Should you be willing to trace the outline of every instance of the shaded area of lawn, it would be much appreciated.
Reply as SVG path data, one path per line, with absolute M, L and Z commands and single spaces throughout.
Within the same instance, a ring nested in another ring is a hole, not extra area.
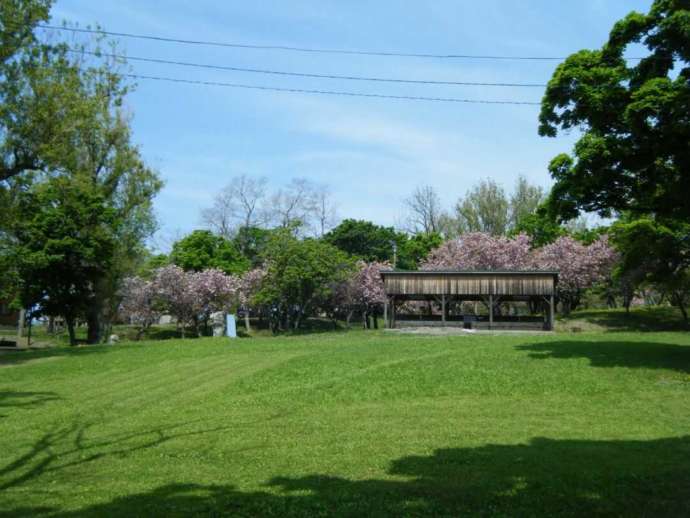
M 4 407 L 21 408 L 33 408 L 44 404 L 48 402 L 60 399 L 58 395 L 54 392 L 23 392 L 0 390 L 0 408 Z
M 136 341 L 152 341 L 180 339 L 182 335 L 180 328 L 175 324 L 154 325 L 148 328 L 143 335 L 139 337 L 139 329 L 135 326 L 127 324 L 115 324 L 110 333 L 117 335 L 121 342 Z M 284 336 L 296 336 L 325 333 L 344 332 L 349 330 L 346 324 L 340 321 L 334 321 L 324 318 L 309 318 L 304 320 L 300 329 L 283 331 L 277 334 Z M 54 333 L 47 333 L 44 325 L 37 324 L 32 327 L 32 343 L 45 344 L 68 345 L 69 340 L 66 330 Z M 244 319 L 238 319 L 236 323 L 238 336 L 242 338 L 253 336 L 259 336 L 263 337 L 276 336 L 269 328 L 269 322 L 265 319 L 252 318 L 250 323 L 251 329 L 250 334 L 246 331 Z M 201 325 L 199 329 L 201 336 L 197 335 L 196 330 L 190 326 L 185 327 L 185 338 L 194 339 L 212 336 L 212 327 Z M 77 342 L 81 344 L 86 344 L 86 326 L 81 326 L 76 329 Z M 362 327 L 361 322 L 352 322 L 352 329 L 358 329 Z M 11 335 L 7 340 L 14 340 L 16 329 L 10 329 Z M 382 319 L 378 325 L 383 326 Z M 103 338 L 107 342 L 107 336 Z
M 428 456 L 406 456 L 393 461 L 387 471 L 390 478 L 356 480 L 317 474 L 301 477 L 277 477 L 266 482 L 266 490 L 245 492 L 228 485 L 207 485 L 185 482 L 165 485 L 147 492 L 123 496 L 73 512 L 65 512 L 47 507 L 21 507 L 0 512 L 0 516 L 45 515 L 60 517 L 83 516 L 181 516 L 198 515 L 277 516 L 451 516 L 466 513 L 481 515 L 565 515 L 686 516 L 690 511 L 690 436 L 645 441 L 604 441 L 533 439 L 527 444 L 440 449 Z M 141 447 L 153 447 L 164 439 L 162 435 Z M 109 455 L 122 455 L 115 442 Z M 16 461 L 0 473 L 19 465 Z M 43 449 L 47 443 L 40 443 L 36 449 Z
M 595 341 L 571 340 L 540 342 L 516 346 L 518 350 L 530 352 L 530 357 L 536 359 L 547 359 L 551 358 L 560 359 L 587 358 L 593 367 L 614 367 L 664 369 L 690 373 L 690 346 L 664 343 L 640 341 L 641 342 L 613 340 L 607 340 L 603 337 Z
M 683 321 L 681 313 L 677 308 L 668 306 L 644 306 L 632 308 L 628 313 L 624 308 L 610 309 L 577 310 L 567 317 L 559 319 L 557 325 L 557 329 L 569 331 L 575 329 L 583 331 L 597 331 L 601 330 L 623 332 L 690 331 L 690 326 Z
M 0 367 L 33 362 L 38 362 L 52 360 L 56 360 L 62 358 L 72 358 L 96 354 L 100 354 L 108 352 L 109 346 L 87 346 L 81 347 L 57 346 L 38 349 L 31 349 L 12 351 L 0 351 Z

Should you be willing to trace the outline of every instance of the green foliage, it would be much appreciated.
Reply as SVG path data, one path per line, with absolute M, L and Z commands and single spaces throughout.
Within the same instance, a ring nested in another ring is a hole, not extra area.
M 371 222 L 362 220 L 346 219 L 323 237 L 324 241 L 351 255 L 354 259 L 359 259 L 369 262 L 395 262 L 396 267 L 402 269 L 416 269 L 420 261 L 424 259 L 432 249 L 437 248 L 444 240 L 438 232 L 420 232 L 410 236 L 401 232 L 396 232 L 394 228 L 377 225 Z
M 116 294 L 119 281 L 138 267 L 144 241 L 156 228 L 151 201 L 162 185 L 158 175 L 146 166 L 137 147 L 132 143 L 129 120 L 121 107 L 130 88 L 119 73 L 117 63 L 92 63 L 76 60 L 64 43 L 33 45 L 34 36 L 26 35 L 18 39 L 22 45 L 15 49 L 13 57 L 0 67 L 0 198 L 5 205 L 5 218 L 0 226 L 0 244 L 11 253 L 19 241 L 12 233 L 27 215 L 23 206 L 25 194 L 54 180 L 75 183 L 69 188 L 87 190 L 101 201 L 103 210 L 109 211 L 109 235 L 113 235 L 113 249 L 97 279 L 91 279 L 89 288 L 93 293 L 88 310 L 89 341 L 97 342 L 104 330 L 103 318 L 112 318 L 118 303 Z M 22 6 L 40 13 L 47 3 L 23 2 Z M 7 15 L 7 6 L 20 6 L 17 2 L 4 3 L 0 16 Z M 35 20 L 31 15 L 24 30 L 33 30 Z M 101 42 L 98 38 L 88 45 L 97 51 Z M 77 291 L 88 288 L 80 285 Z
M 444 241 L 442 236 L 438 233 L 434 232 L 428 233 L 417 233 L 402 241 L 401 245 L 398 250 L 398 258 L 396 268 L 413 270 L 417 269 L 420 262 L 427 257 L 431 250 L 438 248 Z
M 690 161 L 690 73 L 690 7 L 685 0 L 655 0 L 648 14 L 632 13 L 615 25 L 606 44 L 598 51 L 583 50 L 570 56 L 555 71 L 542 102 L 539 131 L 541 135 L 556 136 L 559 130 L 584 129 L 584 134 L 576 144 L 572 156 L 562 154 L 553 159 L 549 168 L 555 183 L 549 205 L 552 214 L 562 219 L 571 219 L 581 211 L 595 211 L 604 216 L 628 210 L 635 214 L 655 214 L 660 217 L 690 221 L 690 205 L 687 201 L 690 184 L 688 169 Z M 629 46 L 639 43 L 647 47 L 649 55 L 629 67 L 623 55 Z
M 322 302 L 328 299 L 337 285 L 347 279 L 353 271 L 354 265 L 352 259 L 344 252 L 322 240 L 308 239 L 300 240 L 294 237 L 289 230 L 275 232 L 271 238 L 265 251 L 266 273 L 262 286 L 255 298 L 258 304 L 269 307 L 274 328 L 298 328 L 304 317 L 308 315 Z
M 4 0 L 0 5 L 0 70 L 6 70 L 11 60 L 24 52 L 28 47 L 36 42 L 34 31 L 36 24 L 49 20 L 49 13 L 53 0 Z
M 250 263 L 240 252 L 234 243 L 221 236 L 214 235 L 210 230 L 195 230 L 187 236 L 174 243 L 170 256 L 171 261 L 185 270 L 200 271 L 212 268 L 218 269 L 228 274 L 238 274 L 246 271 L 251 267 Z
M 519 223 L 514 228 L 511 233 L 512 237 L 525 232 L 531 239 L 532 247 L 539 248 L 553 242 L 560 237 L 568 234 L 567 229 L 555 221 L 547 214 L 545 210 L 540 210 L 530 215 L 523 217 Z
M 509 202 L 503 188 L 491 179 L 482 181 L 467 192 L 464 198 L 459 200 L 456 206 L 456 212 L 459 234 L 471 232 L 483 232 L 493 235 L 503 235 L 507 233 L 509 222 Z
M 521 233 L 528 234 L 533 248 L 538 248 L 551 243 L 563 236 L 570 236 L 586 245 L 590 245 L 609 230 L 608 226 L 599 226 L 588 229 L 586 220 L 582 219 L 571 220 L 564 224 L 558 222 L 548 210 L 548 199 L 532 213 L 523 217 L 510 232 L 509 236 L 515 236 Z
M 237 249 L 241 251 L 244 256 L 251 263 L 251 267 L 258 267 L 261 263 L 263 254 L 270 238 L 273 232 L 272 230 L 254 226 L 240 226 L 235 236 L 233 242 Z
M 678 306 L 687 322 L 687 306 L 690 300 L 690 224 L 671 222 L 662 223 L 650 218 L 642 218 L 636 220 L 619 222 L 613 225 L 612 230 L 613 239 L 621 255 L 621 261 L 617 275 L 634 286 L 647 282 L 655 284 L 668 294 L 672 303 Z
M 142 252 L 140 259 L 140 264 L 136 271 L 136 276 L 146 279 L 151 279 L 155 271 L 159 268 L 169 265 L 171 261 L 170 257 L 166 254 L 158 253 L 160 254 L 154 254 L 145 249 Z
M 75 319 L 84 316 L 94 302 L 96 285 L 112 265 L 113 253 L 116 246 L 113 228 L 115 210 L 105 207 L 102 195 L 87 183 L 65 178 L 58 178 L 38 184 L 23 197 L 21 203 L 24 216 L 12 230 L 18 242 L 14 250 L 21 285 L 20 296 L 23 307 L 38 306 L 41 312 L 48 315 L 63 315 L 70 330 L 71 342 L 74 343 L 73 328 Z
M 520 175 L 516 182 L 514 191 L 510 199 L 510 225 L 512 229 L 520 225 L 523 220 L 530 217 L 535 214 L 541 204 L 544 200 L 544 192 L 542 188 L 538 186 L 530 184 L 524 176 Z
M 368 221 L 351 219 L 345 219 L 336 227 L 324 235 L 323 240 L 356 258 L 368 261 L 393 261 L 395 246 L 399 247 L 405 240 L 404 236 L 391 227 L 380 226 Z
M 465 196 L 459 199 L 455 206 L 455 217 L 447 216 L 441 219 L 446 237 L 452 238 L 465 233 L 476 232 L 481 232 L 496 236 L 501 236 L 515 234 L 515 229 L 528 224 L 524 220 L 529 219 L 534 215 L 543 197 L 543 191 L 541 187 L 530 184 L 524 176 L 518 176 L 512 195 L 508 196 L 503 188 L 497 183 L 490 179 L 481 181 L 466 192 Z

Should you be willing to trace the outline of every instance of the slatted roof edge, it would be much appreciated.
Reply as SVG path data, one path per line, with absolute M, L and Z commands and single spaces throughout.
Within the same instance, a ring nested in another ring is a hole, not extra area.
M 445 270 L 439 269 L 437 270 L 381 270 L 380 273 L 382 276 L 387 275 L 436 275 L 440 274 L 453 275 L 551 275 L 558 276 L 560 272 L 557 270 Z

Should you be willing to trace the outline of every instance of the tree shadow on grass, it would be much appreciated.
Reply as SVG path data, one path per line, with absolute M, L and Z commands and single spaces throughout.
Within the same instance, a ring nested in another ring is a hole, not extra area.
M 18 350 L 0 353 L 0 367 L 16 365 L 25 363 L 36 362 L 70 356 L 70 357 L 95 354 L 107 352 L 111 350 L 111 346 L 99 345 L 90 345 L 81 347 L 65 346 L 53 347 L 41 349 Z
M 312 475 L 298 478 L 278 477 L 267 482 L 265 490 L 243 491 L 228 485 L 202 485 L 191 482 L 164 485 L 147 492 L 126 495 L 72 512 L 42 507 L 23 507 L 7 511 L 4 516 L 24 514 L 63 517 L 88 516 L 188 516 L 192 515 L 229 516 L 457 516 L 462 515 L 501 516 L 687 516 L 690 512 L 690 436 L 644 441 L 602 441 L 534 439 L 527 444 L 513 445 L 490 445 L 474 448 L 437 449 L 431 456 L 408 456 L 393 461 L 385 478 L 352 480 L 330 475 Z
M 142 430 L 128 431 L 95 438 L 89 437 L 89 429 L 98 427 L 93 424 L 84 424 L 76 422 L 42 435 L 26 452 L 5 464 L 0 464 L 0 491 L 15 487 L 45 475 L 58 476 L 61 471 L 102 459 L 127 457 L 141 451 L 160 446 L 172 440 L 203 436 L 207 434 L 224 433 L 237 427 L 252 423 L 237 423 L 208 427 L 208 419 L 199 419 Z M 262 420 L 267 422 L 285 416 L 281 413 Z M 0 458 L 0 462 L 6 459 Z
M 565 320 L 566 328 L 571 320 L 582 320 L 588 323 L 603 327 L 608 331 L 617 332 L 649 332 L 672 331 L 690 331 L 690 325 L 684 322 L 680 311 L 674 307 L 660 307 L 656 306 L 637 308 L 632 310 L 628 313 L 622 310 L 579 310 L 573 313 L 569 319 Z
M 54 392 L 21 392 L 5 390 L 0 390 L 0 410 L 4 407 L 19 408 L 34 408 L 53 401 L 59 400 L 61 398 Z
M 601 339 L 596 341 L 564 341 L 542 342 L 515 347 L 519 350 L 532 352 L 528 355 L 535 359 L 562 359 L 587 358 L 593 367 L 614 367 L 668 369 L 685 373 L 690 373 L 690 346 L 653 342 L 633 342 Z

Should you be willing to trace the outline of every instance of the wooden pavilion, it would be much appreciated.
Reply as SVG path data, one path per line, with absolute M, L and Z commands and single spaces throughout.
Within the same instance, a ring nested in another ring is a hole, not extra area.
M 481 329 L 553 329 L 555 304 L 555 291 L 558 280 L 558 271 L 461 271 L 441 270 L 419 271 L 385 270 L 381 272 L 386 296 L 384 311 L 385 326 L 392 328 L 404 326 L 448 326 L 453 325 Z M 497 306 L 503 302 L 529 302 L 532 308 L 539 308 L 544 316 L 512 316 L 495 315 Z M 428 301 L 430 309 L 433 302 L 441 306 L 440 315 L 434 315 L 432 311 L 414 316 L 399 314 L 399 306 L 408 301 Z M 479 301 L 486 305 L 488 315 L 484 316 L 458 314 L 449 312 L 450 306 L 457 308 L 459 302 Z

